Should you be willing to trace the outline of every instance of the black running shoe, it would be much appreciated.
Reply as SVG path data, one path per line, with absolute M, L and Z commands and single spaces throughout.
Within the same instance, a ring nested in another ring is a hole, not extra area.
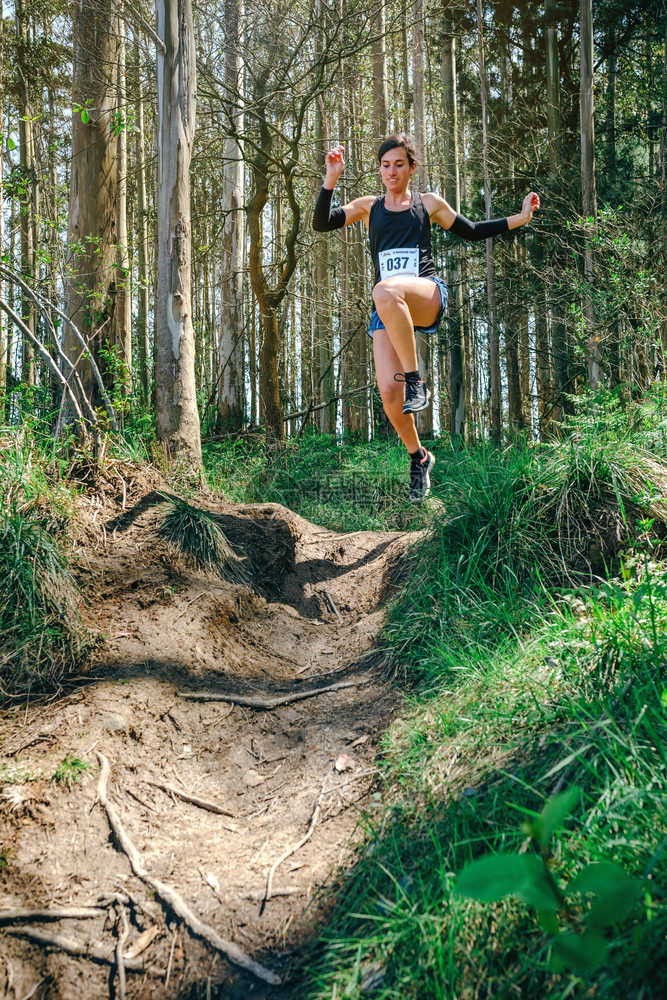
M 428 495 L 430 491 L 430 472 L 433 468 L 435 463 L 435 459 L 434 455 L 425 449 L 421 449 L 425 452 L 424 458 L 420 460 L 414 458 L 411 462 L 410 475 L 410 486 L 409 490 L 410 500 L 418 502 L 424 500 Z
M 431 398 L 431 394 L 423 380 L 414 381 L 405 379 L 405 377 L 400 375 L 394 375 L 395 380 L 405 382 L 405 401 L 402 412 L 407 414 L 419 412 L 427 407 Z

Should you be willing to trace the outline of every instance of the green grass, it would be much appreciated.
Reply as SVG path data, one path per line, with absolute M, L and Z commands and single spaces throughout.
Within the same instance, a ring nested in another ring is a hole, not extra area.
M 165 496 L 166 512 L 157 530 L 160 537 L 171 545 L 195 566 L 205 570 L 217 573 L 225 579 L 239 583 L 248 583 L 249 573 L 244 560 L 235 553 L 221 528 L 216 522 L 214 514 L 202 508 L 192 505 L 182 498 L 171 496 Z
M 363 444 L 339 443 L 331 435 L 318 435 L 287 443 L 281 451 L 271 455 L 260 438 L 234 439 L 204 445 L 204 462 L 209 484 L 230 500 L 243 503 L 272 502 L 283 504 L 307 519 L 336 531 L 374 530 L 418 530 L 430 521 L 431 508 L 428 504 L 416 505 L 408 500 L 409 459 L 401 443 L 378 441 Z M 449 449 L 443 441 L 435 444 L 438 460 L 432 477 L 434 497 L 446 472 Z
M 299 987 L 303 998 L 365 997 L 435 1000 L 592 997 L 655 1000 L 667 994 L 667 973 L 659 957 L 667 928 L 667 639 L 667 571 L 661 557 L 666 467 L 643 443 L 590 422 L 562 444 L 501 453 L 483 449 L 450 457 L 439 491 L 446 514 L 433 519 L 429 534 L 405 571 L 409 583 L 389 611 L 383 641 L 392 671 L 408 692 L 398 720 L 384 738 L 382 800 L 366 818 L 366 850 L 338 883 L 330 923 L 310 956 Z M 562 887 L 590 861 L 614 861 L 642 882 L 642 893 L 627 919 L 610 934 L 609 962 L 588 975 L 550 971 L 551 939 L 528 907 L 513 899 L 485 905 L 457 896 L 454 879 L 471 861 L 493 851 L 515 853 L 528 847 L 521 820 L 538 812 L 556 790 L 576 785 L 584 792 L 566 830 L 556 839 L 549 866 Z
M 69 754 L 67 754 L 63 760 L 57 766 L 51 778 L 52 783 L 64 786 L 69 790 L 76 783 L 82 780 L 84 776 L 91 768 L 91 764 Z
M 63 551 L 63 544 L 71 518 L 71 490 L 60 479 L 61 470 L 31 435 L 0 430 L 3 445 L 0 463 L 0 627 L 3 639 L 0 655 L 0 685 L 4 693 L 39 689 L 57 684 L 64 673 L 73 667 L 90 644 L 80 625 L 74 603 L 75 590 Z

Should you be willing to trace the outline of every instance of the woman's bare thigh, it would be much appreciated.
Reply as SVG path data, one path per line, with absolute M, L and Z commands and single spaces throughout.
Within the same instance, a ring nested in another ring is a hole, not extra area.
M 441 305 L 441 294 L 437 283 L 426 278 L 418 277 L 402 277 L 398 276 L 385 279 L 374 287 L 374 298 L 377 307 L 376 293 L 381 296 L 384 291 L 394 293 L 406 302 L 414 325 L 428 327 L 434 324 L 440 311 Z

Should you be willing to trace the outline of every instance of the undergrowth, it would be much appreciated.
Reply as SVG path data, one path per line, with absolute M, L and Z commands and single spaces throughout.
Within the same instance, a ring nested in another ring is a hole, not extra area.
M 661 557 L 667 490 L 667 469 L 651 424 L 635 434 L 619 433 L 614 412 L 578 420 L 566 441 L 538 448 L 500 452 L 483 448 L 451 456 L 438 493 L 444 507 L 406 568 L 406 586 L 389 611 L 383 639 L 388 668 L 408 691 L 402 715 L 385 736 L 382 805 L 364 819 L 366 850 L 338 882 L 330 924 L 309 956 L 299 989 L 308 1000 L 366 997 L 432 1000 L 587 998 L 657 1000 L 667 994 L 667 973 L 660 957 L 667 931 L 667 639 L 667 568 Z M 555 839 L 547 862 L 564 900 L 569 882 L 592 862 L 614 862 L 640 887 L 627 916 L 611 913 L 603 936 L 610 950 L 604 962 L 583 973 L 571 964 L 554 971 L 555 930 L 513 892 L 493 903 L 474 901 L 456 893 L 457 876 L 474 860 L 490 854 L 516 855 L 533 849 L 525 827 L 557 792 L 575 786 L 582 790 L 566 826 Z
M 7 430 L 0 432 L 2 450 L 0 464 L 0 632 L 3 636 L 0 651 L 0 685 L 3 694 L 53 686 L 79 660 L 89 646 L 89 639 L 82 628 L 75 610 L 73 581 L 68 569 L 63 543 L 71 517 L 71 490 L 54 471 L 52 457 L 45 454 L 36 436 Z
M 288 441 L 280 451 L 269 453 L 260 437 L 230 439 L 203 445 L 204 461 L 209 484 L 230 500 L 244 503 L 273 502 L 282 504 L 311 521 L 335 531 L 376 530 L 419 530 L 430 520 L 432 509 L 428 503 L 420 507 L 408 500 L 409 460 L 403 446 L 397 442 L 376 441 L 362 444 L 338 443 L 332 435 L 313 435 L 298 441 Z M 435 496 L 444 471 L 442 463 L 436 465 L 432 478 Z M 439 458 L 446 459 L 448 449 L 443 441 L 434 445 Z

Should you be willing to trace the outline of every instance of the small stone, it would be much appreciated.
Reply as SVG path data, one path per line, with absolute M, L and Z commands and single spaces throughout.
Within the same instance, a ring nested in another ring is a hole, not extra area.
M 103 720 L 106 730 L 111 733 L 118 733 L 127 732 L 129 729 L 129 719 L 122 713 L 117 713 L 109 712 L 103 714 Z
M 249 769 L 243 773 L 242 780 L 244 784 L 250 787 L 254 787 L 263 783 L 266 779 L 259 774 L 255 769 Z

